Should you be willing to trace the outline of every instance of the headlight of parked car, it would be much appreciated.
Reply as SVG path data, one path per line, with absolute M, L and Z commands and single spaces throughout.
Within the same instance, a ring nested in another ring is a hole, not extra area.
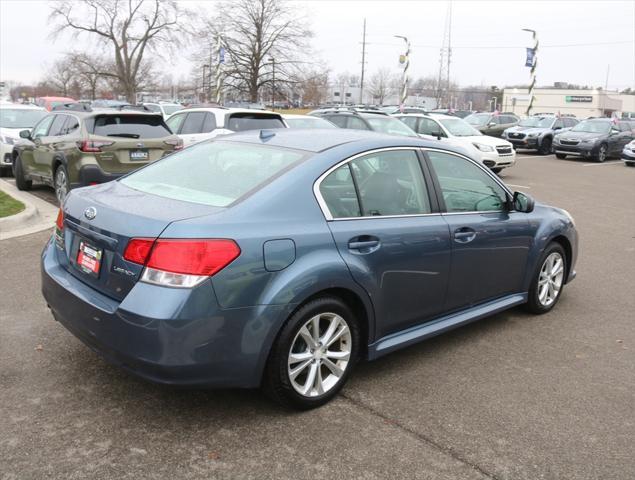
M 477 143 L 473 143 L 474 146 L 481 151 L 486 152 L 493 152 L 494 150 L 494 148 L 488 145 L 481 144 Z

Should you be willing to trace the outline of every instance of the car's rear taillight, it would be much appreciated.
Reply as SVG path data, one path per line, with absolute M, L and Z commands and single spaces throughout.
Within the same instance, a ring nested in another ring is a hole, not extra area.
M 167 140 L 163 142 L 167 145 L 173 146 L 174 150 L 179 150 L 183 148 L 183 141 L 180 139 L 177 139 L 173 140 Z
M 61 248 L 63 248 L 64 232 L 64 211 L 60 208 L 57 216 L 55 224 L 56 226 L 54 235 L 55 235 L 56 244 Z
M 233 240 L 225 239 L 159 239 L 155 241 L 151 239 L 137 238 L 129 242 L 124 253 L 125 260 L 146 266 L 140 280 L 165 286 L 190 288 L 194 286 L 223 269 L 239 256 L 241 252 L 239 247 Z
M 87 153 L 98 153 L 102 151 L 101 148 L 103 147 L 110 146 L 114 144 L 114 142 L 96 141 L 89 141 L 83 140 L 85 141 L 77 141 L 77 145 L 80 151 Z

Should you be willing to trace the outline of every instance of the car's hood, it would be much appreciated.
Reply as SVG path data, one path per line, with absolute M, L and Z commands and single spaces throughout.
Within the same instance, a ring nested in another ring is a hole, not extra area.
M 515 126 L 507 129 L 506 130 L 507 133 L 513 132 L 516 133 L 544 133 L 549 131 L 552 129 L 540 127 L 517 126 Z
M 28 128 L 14 128 L 0 127 L 0 135 L 5 136 L 11 137 L 15 139 L 19 139 L 20 137 L 19 135 L 20 131 L 24 130 L 28 130 Z
M 573 139 L 577 140 L 590 139 L 605 137 L 608 135 L 604 133 L 578 132 L 568 131 L 557 135 L 559 139 Z

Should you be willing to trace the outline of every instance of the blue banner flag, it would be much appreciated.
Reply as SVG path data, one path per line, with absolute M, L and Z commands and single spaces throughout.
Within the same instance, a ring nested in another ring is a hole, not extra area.
M 224 64 L 225 62 L 225 48 L 223 47 L 221 47 L 219 51 L 219 64 Z
M 535 58 L 535 49 L 531 48 L 526 48 L 526 61 L 525 66 L 528 67 L 533 67 Z

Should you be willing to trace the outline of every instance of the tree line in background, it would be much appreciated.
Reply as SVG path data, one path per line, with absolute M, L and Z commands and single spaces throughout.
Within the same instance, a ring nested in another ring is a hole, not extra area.
M 309 44 L 313 34 L 304 15 L 285 0 L 226 0 L 216 5 L 215 13 L 193 12 L 173 0 L 58 0 L 53 5 L 50 16 L 52 39 L 66 31 L 83 47 L 65 55 L 50 66 L 43 81 L 34 86 L 17 85 L 9 92 L 14 99 L 53 95 L 68 96 L 79 99 L 121 98 L 136 104 L 139 92 L 148 92 L 164 98 L 198 101 L 213 101 L 216 96 L 217 67 L 219 63 L 219 46 L 225 51 L 222 73 L 224 99 L 230 101 L 266 101 L 296 103 L 300 98 L 304 104 L 318 105 L 332 100 L 329 89 L 337 89 L 342 100 L 357 104 L 360 98 L 345 98 L 342 92 L 360 85 L 360 76 L 344 72 L 333 76 L 326 66 L 315 60 Z M 500 104 L 503 91 L 495 87 L 472 86 L 461 88 L 454 82 L 444 91 L 435 76 L 427 76 L 410 81 L 409 95 L 443 99 L 444 105 L 461 108 L 486 109 L 494 96 Z M 368 79 L 365 90 L 376 104 L 383 104 L 386 99 L 399 91 L 402 79 L 399 73 L 384 67 L 376 70 Z M 189 78 L 176 81 L 161 71 L 161 65 L 176 63 L 183 55 L 182 51 L 191 51 L 189 58 L 194 65 Z

